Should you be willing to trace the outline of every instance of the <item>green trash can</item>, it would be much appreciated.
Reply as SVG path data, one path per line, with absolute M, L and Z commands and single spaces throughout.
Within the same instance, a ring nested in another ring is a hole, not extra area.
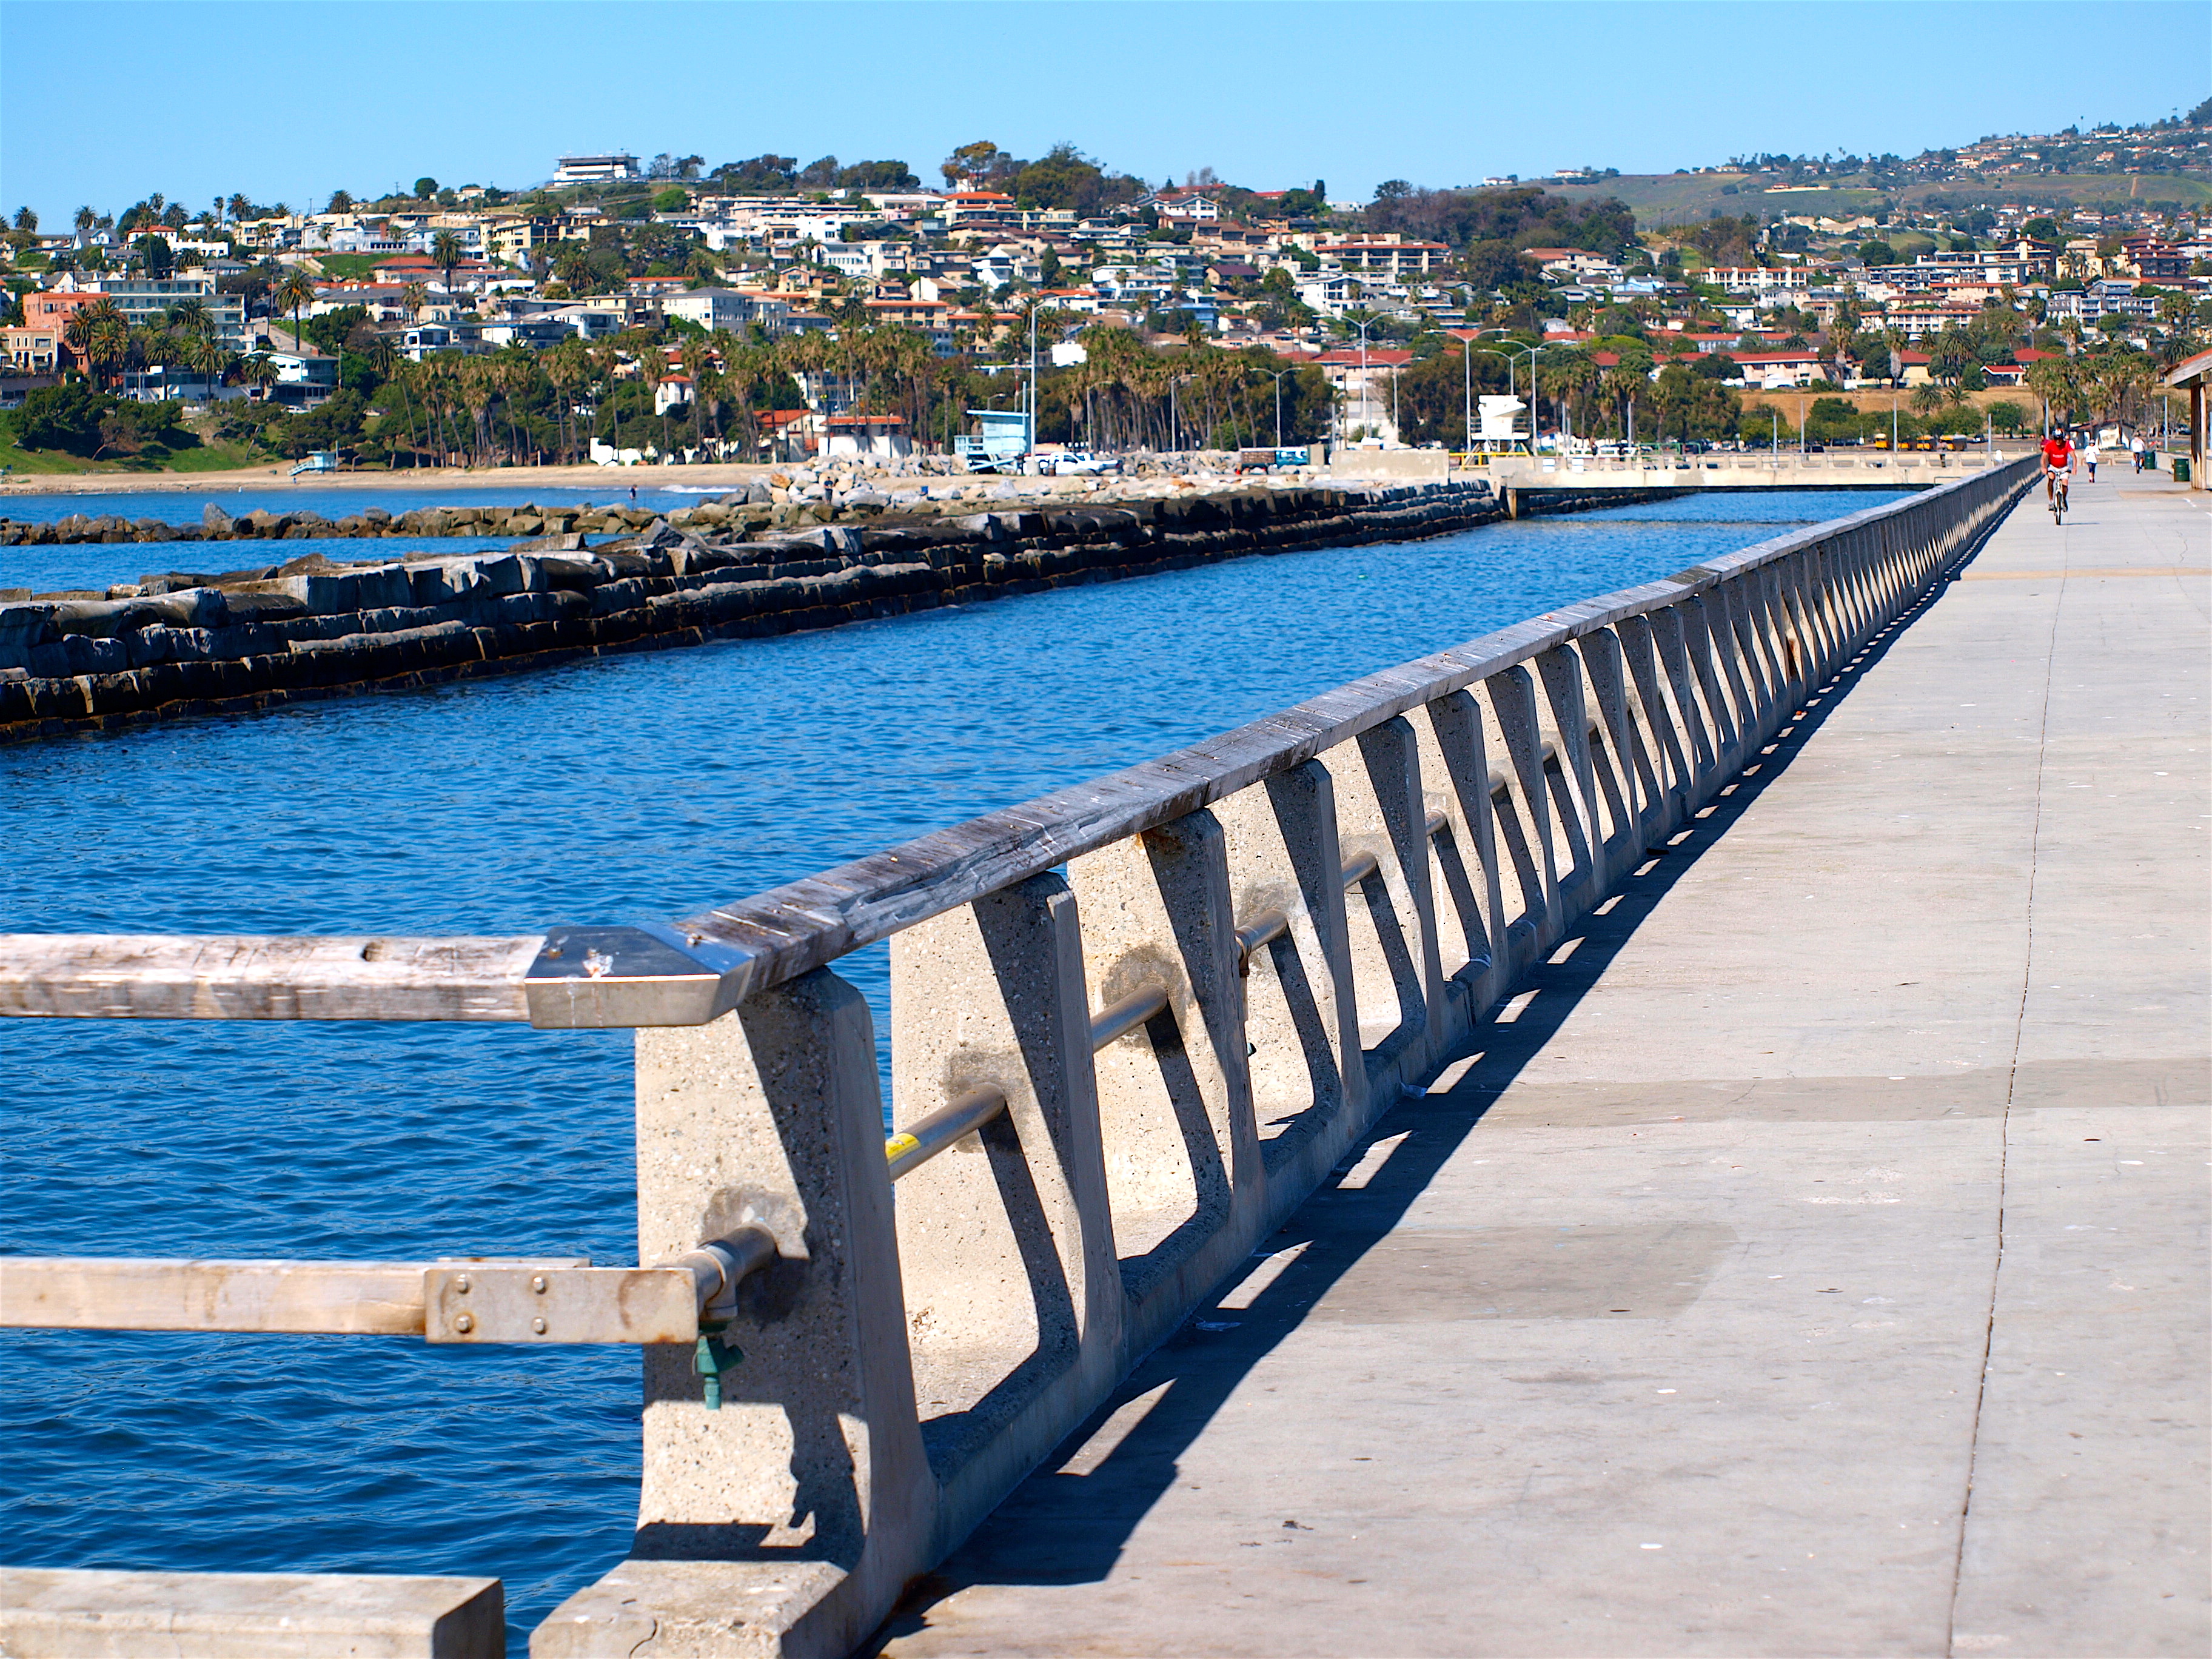
M 2191 481 L 2191 462 L 2185 458 L 2176 456 L 2172 462 L 2172 476 L 2174 482 L 2185 483 Z

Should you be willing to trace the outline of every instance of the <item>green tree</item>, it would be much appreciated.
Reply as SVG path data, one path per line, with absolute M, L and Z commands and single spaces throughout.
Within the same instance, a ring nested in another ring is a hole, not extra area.
M 104 296 L 93 303 L 73 311 L 64 325 L 63 339 L 75 355 L 86 364 L 96 384 L 104 370 L 112 370 L 124 361 L 130 349 L 129 325 L 112 300 Z
M 305 307 L 315 301 L 316 290 L 313 279 L 301 269 L 293 266 L 276 283 L 271 293 L 271 303 L 281 312 L 289 310 L 293 319 L 292 334 L 295 350 L 303 352 L 307 349 L 301 328 L 301 318 Z
M 88 455 L 98 441 L 99 420 L 117 401 L 80 380 L 33 391 L 25 398 L 15 422 L 15 441 L 26 450 L 55 449 Z
M 438 191 L 438 183 L 433 177 L 424 176 L 414 181 L 413 194 L 417 199 L 428 199 L 433 198 Z
M 445 276 L 445 289 L 449 299 L 453 294 L 454 270 L 465 258 L 465 248 L 459 234 L 450 229 L 438 231 L 432 239 L 430 255 L 434 264 L 443 270 Z
M 1857 249 L 1858 257 L 1869 266 L 1892 266 L 1901 263 L 1896 249 L 1887 241 L 1869 240 L 1860 245 Z
M 136 238 L 131 245 L 131 253 L 146 276 L 158 280 L 168 278 L 173 273 L 174 259 L 171 244 L 165 237 L 149 233 Z

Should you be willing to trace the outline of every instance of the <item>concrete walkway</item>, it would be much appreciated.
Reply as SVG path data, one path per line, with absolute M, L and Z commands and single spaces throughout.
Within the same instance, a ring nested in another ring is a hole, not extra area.
M 2057 530 L 2036 498 L 2015 511 L 1972 566 L 1812 708 L 1764 763 L 1485 1030 L 1485 1047 L 1391 1115 L 1343 1176 L 920 1590 L 873 1650 L 893 1656 L 2204 1655 L 2212 1646 L 2208 1581 L 2207 1029 L 2208 548 L 2206 497 L 2109 470 Z

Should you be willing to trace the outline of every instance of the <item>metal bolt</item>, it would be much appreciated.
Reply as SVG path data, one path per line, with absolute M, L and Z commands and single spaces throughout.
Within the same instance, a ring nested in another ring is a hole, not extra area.
M 532 1276 L 532 1287 L 536 1293 L 544 1294 L 548 1288 L 548 1281 L 543 1274 Z
M 459 1293 L 467 1293 L 471 1288 L 471 1281 L 466 1274 L 457 1275 L 453 1282 L 456 1291 Z
M 532 1326 L 533 1333 L 543 1335 L 547 1330 L 547 1322 L 543 1317 L 532 1318 Z
M 473 1329 L 475 1322 L 472 1316 L 467 1313 L 463 1313 L 456 1316 L 453 1322 L 454 1328 L 460 1333 L 466 1334 Z

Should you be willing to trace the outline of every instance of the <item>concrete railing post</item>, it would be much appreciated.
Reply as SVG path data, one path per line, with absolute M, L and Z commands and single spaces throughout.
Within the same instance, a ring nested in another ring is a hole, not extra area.
M 1654 769 L 1652 749 L 1632 706 L 1621 638 L 1617 628 L 1607 628 L 1584 636 L 1581 642 L 1583 657 L 1624 797 L 1624 808 L 1607 852 L 1609 882 L 1642 860 L 1644 850 L 1656 837 L 1658 821 L 1663 811 L 1663 788 Z
M 1616 628 L 1623 654 L 1641 708 L 1659 786 L 1659 796 L 1650 827 L 1649 846 L 1656 846 L 1674 832 L 1688 812 L 1692 775 L 1676 721 L 1661 687 L 1660 671 L 1652 623 L 1646 617 L 1624 617 Z
M 1649 617 L 1657 653 L 1688 744 L 1689 759 L 1686 793 L 1686 808 L 1694 809 L 1703 783 L 1716 765 L 1716 747 L 1708 729 L 1705 711 L 1698 705 L 1689 657 L 1691 646 L 1683 605 L 1675 605 L 1656 609 Z
M 896 1220 L 908 1333 L 926 1448 L 941 1486 L 939 1547 L 949 1549 L 1046 1452 L 1097 1391 L 1112 1384 L 1121 1364 L 1123 1296 L 1106 1190 L 1077 902 L 1060 878 L 1043 874 L 905 930 L 890 941 L 894 1121 L 910 1124 L 979 1089 L 996 1089 L 1006 1100 L 1005 1114 L 905 1175 L 896 1185 Z
M 1083 953 L 1095 1012 L 1156 986 L 1166 993 L 1164 1010 L 1102 1048 L 1094 1059 L 1107 1184 L 1127 1305 L 1128 1345 L 1139 1352 L 1165 1334 L 1188 1304 L 1239 1259 L 1263 1202 L 1261 1164 L 1254 1117 L 1235 920 L 1224 830 L 1211 811 L 1199 811 L 1070 861 L 1067 877 L 1081 908 Z
M 1721 775 L 1732 776 L 1747 761 L 1748 729 L 1754 716 L 1736 661 L 1726 593 L 1710 591 L 1686 602 L 1683 607 L 1693 647 L 1691 659 L 1715 723 Z
M 1425 797 L 1431 811 L 1443 814 L 1444 828 L 1431 842 L 1441 968 L 1467 987 L 1462 1017 L 1469 1017 L 1499 996 L 1514 971 L 1502 913 L 1503 893 L 1490 775 L 1480 706 L 1472 694 L 1462 690 L 1429 702 L 1415 728 L 1421 748 Z
M 916 1423 L 871 1016 L 860 993 L 828 969 L 816 969 L 703 1026 L 639 1030 L 636 1037 L 637 1175 L 641 1261 L 665 1260 L 752 1224 L 775 1236 L 780 1260 L 743 1282 L 724 1343 L 743 1353 L 719 1378 L 720 1408 L 710 1410 L 694 1352 L 668 1346 L 646 1349 L 642 1488 L 634 1557 L 556 1608 L 532 1637 L 532 1659 L 595 1659 L 610 1653 L 843 1655 L 866 1636 L 907 1578 L 929 1564 L 935 1496 Z
M 1370 1088 L 1386 1098 L 1418 1076 L 1437 1052 L 1436 1024 L 1446 994 L 1441 966 L 1418 741 L 1410 722 L 1401 715 L 1381 723 L 1322 757 L 1334 781 L 1340 849 L 1347 862 L 1371 854 L 1375 870 L 1346 890 L 1346 900 L 1357 1006 Z
M 1563 891 L 1599 879 L 1605 827 L 1597 796 L 1595 770 L 1589 742 L 1589 721 L 1581 659 L 1574 646 L 1563 645 L 1540 654 L 1534 662 L 1551 714 L 1558 763 L 1553 789 L 1561 825 L 1566 836 L 1571 866 L 1560 880 Z
M 781 1659 L 848 1653 L 967 1532 L 1315 1188 L 1406 1084 L 1422 1082 L 1553 943 L 1757 754 L 1856 651 L 1931 591 L 2033 483 L 2032 458 L 1834 528 L 1820 526 L 1389 672 L 1195 747 L 658 931 L 617 929 L 605 997 L 550 973 L 574 932 L 501 940 L 408 941 L 404 975 L 354 939 L 9 938 L 0 1014 L 100 1018 L 501 1018 L 562 1025 L 720 1018 L 647 1027 L 635 1040 L 640 1263 L 635 1281 L 682 1297 L 680 1316 L 561 1333 L 560 1340 L 644 1345 L 643 1476 L 632 1557 L 556 1610 L 532 1638 L 536 1659 Z M 494 1581 L 47 1571 L 0 1603 L 1 1647 L 95 1620 L 131 1637 L 188 1611 L 216 1643 L 293 1625 L 295 1606 L 339 1643 L 374 1625 L 468 1652 L 496 1650 L 501 1598 Z M 215 1329 L 356 1332 L 402 1264 L 298 1263 L 334 1305 L 231 1313 Z M 890 941 L 898 1182 L 894 1202 L 872 1022 L 860 994 L 823 963 Z M 171 1328 L 167 1312 L 81 1262 L 32 1260 L 33 1273 L 69 1267 L 88 1285 L 62 1327 Z M 720 1238 L 750 1270 L 690 1346 L 692 1276 L 666 1263 Z M 402 1296 L 430 1281 L 406 1266 Z
M 1542 736 L 1536 709 L 1534 682 L 1524 666 L 1516 665 L 1489 678 L 1482 687 L 1497 724 L 1511 774 L 1511 787 L 1498 794 L 1497 827 L 1507 838 L 1524 890 L 1524 921 L 1530 937 L 1529 951 L 1539 956 L 1554 942 L 1559 917 L 1557 851 L 1551 823 L 1553 807 L 1544 776 L 1541 756 Z
M 1367 1124 L 1368 1098 L 1353 987 L 1334 781 L 1322 763 L 1308 761 L 1218 801 L 1211 810 L 1222 829 L 1234 915 L 1245 925 L 1279 911 L 1288 922 L 1283 933 L 1254 949 L 1245 964 L 1243 1008 L 1254 1115 L 1268 1190 L 1267 1228 L 1277 1224 L 1296 1194 L 1306 1193 Z

